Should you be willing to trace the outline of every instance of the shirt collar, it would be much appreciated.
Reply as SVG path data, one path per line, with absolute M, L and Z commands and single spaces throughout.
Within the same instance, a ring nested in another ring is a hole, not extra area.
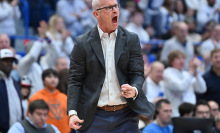
M 100 38 L 102 38 L 105 33 L 100 29 L 99 25 L 97 25 L 98 30 Z M 112 34 L 116 36 L 114 37 L 117 37 L 118 29 L 115 30 L 115 31 L 110 34 L 111 35 Z M 107 32 L 107 34 L 108 34 L 108 33 Z
M 26 119 L 30 124 L 36 128 L 38 128 L 27 116 Z M 46 128 L 47 127 L 47 123 L 43 123 L 45 124 L 41 127 L 43 128 Z

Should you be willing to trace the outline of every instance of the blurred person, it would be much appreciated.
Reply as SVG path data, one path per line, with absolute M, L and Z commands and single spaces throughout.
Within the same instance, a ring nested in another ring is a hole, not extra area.
M 201 49 L 200 53 L 202 56 L 204 60 L 205 64 L 206 71 L 210 69 L 211 65 L 210 55 L 212 50 L 217 49 L 215 48 L 220 48 L 220 24 L 215 24 L 217 25 L 214 25 L 211 31 L 211 37 L 202 43 L 200 47 L 201 47 L 200 51 Z
M 4 34 L 0 34 L 0 49 L 8 48 L 12 47 L 10 45 L 10 40 L 8 36 L 9 35 Z
M 187 8 L 186 5 L 185 0 L 175 0 L 174 3 L 174 20 L 177 21 L 184 21 L 186 12 L 187 12 Z
M 190 103 L 185 102 L 181 104 L 180 105 L 178 108 L 180 116 L 181 117 L 192 117 L 193 115 L 193 113 L 194 105 Z
M 197 69 L 200 64 L 200 61 L 196 58 L 194 58 L 190 61 L 189 66 L 189 71 L 184 70 L 185 57 L 186 55 L 182 52 L 178 50 L 175 50 L 170 53 L 168 57 L 168 61 L 170 66 L 164 70 L 163 77 L 164 89 L 165 97 L 171 102 L 173 110 L 172 115 L 173 116 L 179 116 L 178 108 L 181 103 L 186 102 L 194 104 L 196 103 L 196 97 L 195 92 L 200 93 L 205 93 L 207 89 L 206 84 L 204 80 L 201 75 L 197 72 Z
M 174 36 L 175 36 L 179 23 L 180 22 L 175 21 L 170 24 L 170 29 L 167 33 L 162 35 L 161 38 L 162 39 L 167 40 L 173 37 Z
M 220 104 L 220 96 L 219 98 L 220 88 L 219 84 L 220 82 L 220 49 L 214 49 L 211 53 L 211 59 L 212 65 L 210 70 L 203 75 L 203 77 L 206 83 L 207 89 L 206 93 L 202 94 L 197 94 L 197 99 L 203 99 L 208 100 L 206 101 L 212 100 L 216 101 L 218 104 L 219 106 Z
M 133 32 L 137 34 L 140 40 L 140 44 L 142 45 L 147 44 L 149 40 L 149 36 L 145 29 L 144 29 L 142 25 L 143 25 L 143 19 L 144 21 L 143 14 L 141 11 L 134 11 L 131 15 L 131 20 L 126 27 L 125 27 L 128 31 Z
M 19 122 L 17 122 L 14 124 L 12 126 L 9 130 L 8 133 L 60 133 L 60 131 L 55 126 L 51 124 L 47 124 L 46 121 L 48 117 L 49 107 L 47 103 L 43 100 L 35 100 L 29 105 L 28 109 L 28 113 L 26 119 Z
M 210 38 L 212 34 L 213 27 L 218 23 L 213 20 L 212 20 L 208 22 L 207 23 L 205 26 L 205 30 L 203 34 L 202 32 L 202 41 L 204 41 Z
M 28 108 L 28 100 L 30 95 L 31 89 L 32 86 L 31 81 L 28 77 L 29 76 L 23 76 L 22 78 L 21 76 L 20 86 L 21 90 L 20 88 L 22 101 L 23 112 L 24 116 L 26 116 Z
M 219 107 L 218 103 L 214 102 L 216 101 L 211 100 L 209 102 L 208 100 L 209 107 L 210 105 L 211 112 L 211 116 L 213 119 L 218 115 L 219 111 Z
M 213 20 L 217 22 L 219 22 L 220 5 L 216 0 L 215 0 L 207 0 L 207 4 L 203 5 L 198 9 L 197 16 L 197 30 L 201 32 L 203 32 L 206 24 L 211 20 Z
M 200 9 L 202 6 L 207 5 L 207 0 L 185 0 L 187 7 L 191 9 L 196 10 L 196 11 Z
M 3 33 L 9 35 L 16 35 L 16 29 L 15 24 L 16 26 L 16 20 L 18 20 L 21 16 L 21 15 L 18 4 L 19 0 L 0 0 L 0 33 Z M 11 43 L 13 47 L 14 45 L 14 40 L 10 40 L 12 41 Z
M 211 110 L 209 105 L 207 101 L 203 100 L 200 100 L 196 102 L 193 112 L 194 113 L 193 116 L 199 118 L 210 118 L 211 116 Z
M 185 54 L 186 55 L 186 59 L 184 64 L 184 69 L 188 70 L 189 68 L 189 62 L 194 56 L 194 48 L 192 42 L 191 42 L 187 40 L 188 32 L 188 26 L 183 22 L 178 22 L 178 25 L 174 36 L 170 39 L 166 41 L 162 49 L 161 55 L 160 58 L 161 61 L 167 62 L 168 58 L 168 54 L 169 55 L 171 51 L 175 50 L 179 50 Z
M 150 0 L 139 0 L 138 5 L 138 7 L 144 11 L 144 25 L 148 27 L 151 26 L 152 26 L 155 31 L 155 36 L 158 37 L 162 35 L 162 27 L 161 29 L 162 21 L 162 15 L 160 10 L 162 6 L 165 1 L 166 0 L 156 0 L 158 1 Z
M 163 98 L 164 94 L 164 91 L 162 82 L 163 76 L 164 66 L 161 62 L 157 61 L 155 63 L 154 61 L 151 65 L 150 75 L 147 77 L 143 85 L 143 88 L 142 88 L 145 93 L 146 96 L 150 102 L 155 103 L 162 98 Z
M 70 132 L 69 124 L 68 123 L 67 106 L 67 96 L 59 91 L 57 88 L 57 86 L 59 82 L 58 75 L 55 70 L 51 69 L 47 69 L 43 71 L 42 76 L 42 80 L 44 84 L 44 88 L 33 95 L 29 100 L 29 104 L 33 101 L 39 99 L 43 99 L 49 106 L 49 112 L 48 116 L 47 123 L 55 125 L 59 130 L 59 131 L 63 133 L 67 133 Z
M 68 87 L 68 111 L 70 119 L 69 122 L 69 126 L 81 133 L 106 132 L 131 132 L 135 133 L 139 132 L 138 127 L 138 117 L 140 113 L 146 116 L 150 119 L 152 118 L 154 110 L 154 105 L 148 101 L 142 89 L 142 87 L 144 80 L 144 65 L 140 43 L 138 36 L 134 33 L 130 32 L 118 25 L 119 17 L 119 6 L 117 0 L 93 0 L 92 4 L 93 8 L 93 14 L 96 18 L 98 22 L 98 25 L 88 32 L 76 38 L 75 45 L 70 58 L 71 58 L 70 73 Z
M 64 57 L 59 57 L 56 62 L 54 67 L 56 72 L 59 73 L 63 70 L 65 69 L 69 69 L 68 62 L 68 60 Z
M 129 1 L 125 1 L 125 5 L 124 8 L 120 6 L 120 10 L 119 25 L 121 25 L 122 27 L 126 27 L 129 22 L 131 21 L 130 19 L 131 15 L 136 9 L 136 3 L 134 1 L 130 0 Z
M 71 33 L 72 38 L 74 38 L 78 35 L 79 35 L 83 33 L 83 29 L 82 20 L 88 18 L 90 15 L 87 7 L 84 1 L 82 0 L 59 0 L 57 3 L 56 10 L 57 14 L 61 16 L 64 20 L 65 24 L 67 27 L 67 28 Z M 66 10 L 63 10 L 64 9 Z
M 40 38 L 32 43 L 27 43 L 27 45 L 25 47 L 27 54 L 19 61 L 17 71 L 18 69 L 18 72 L 21 77 L 27 75 L 32 81 L 32 87 L 30 96 L 31 96 L 43 88 L 43 83 L 41 79 L 40 78 L 43 70 L 41 65 L 38 63 L 40 59 L 41 63 L 44 62 L 45 62 L 44 66 L 49 66 L 53 67 L 58 57 L 57 51 L 56 50 L 54 44 L 52 44 L 50 39 L 46 36 L 47 26 L 46 22 L 42 21 L 41 20 L 40 25 L 38 28 L 38 33 L 40 37 Z M 41 56 L 41 53 L 44 49 L 44 47 L 47 47 L 47 49 L 45 49 L 46 53 L 44 56 Z
M 156 119 L 151 123 L 145 127 L 142 131 L 142 133 L 173 133 L 173 126 L 170 124 L 171 122 L 172 107 L 170 102 L 166 99 L 162 99 L 158 101 L 157 100 L 155 107 L 155 115 Z
M 66 30 L 64 22 L 62 17 L 57 15 L 54 15 L 50 17 L 48 25 L 48 30 L 46 34 L 46 35 L 51 41 L 51 42 L 55 47 L 58 54 L 58 57 L 66 57 L 68 60 L 68 64 L 69 62 L 69 57 L 71 53 L 71 51 L 74 45 L 73 41 L 70 35 L 70 32 Z M 52 68 L 49 66 L 43 66 L 43 69 Z M 55 52 L 54 54 L 51 56 L 55 56 Z M 53 63 L 52 67 L 54 65 Z M 46 49 L 48 49 L 47 47 Z
M 188 28 L 189 34 L 188 32 L 187 40 L 195 44 L 196 43 L 200 43 L 202 39 L 202 36 L 200 34 L 196 33 L 196 23 L 193 17 L 186 17 L 185 20 L 184 20 L 187 25 L 189 29 Z
M 216 133 L 220 133 L 220 112 L 218 112 L 219 113 L 215 116 L 214 120 L 215 128 Z
M 0 52 L 0 106 L 0 132 L 5 133 L 8 131 L 9 127 L 13 125 L 15 122 L 19 121 L 23 118 L 23 114 L 21 98 L 20 88 L 18 83 L 14 80 L 10 74 L 12 70 L 13 65 L 13 61 L 17 60 L 16 59 L 12 51 L 8 49 L 1 49 Z

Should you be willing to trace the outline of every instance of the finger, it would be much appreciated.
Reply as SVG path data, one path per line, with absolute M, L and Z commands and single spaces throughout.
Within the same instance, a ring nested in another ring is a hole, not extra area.
M 122 87 L 127 87 L 131 85 L 128 84 L 124 84 L 120 87 L 124 88 Z
M 85 121 L 83 120 L 78 119 L 80 120 L 77 122 L 82 123 Z
M 76 130 L 80 129 L 82 125 L 75 125 L 72 127 Z

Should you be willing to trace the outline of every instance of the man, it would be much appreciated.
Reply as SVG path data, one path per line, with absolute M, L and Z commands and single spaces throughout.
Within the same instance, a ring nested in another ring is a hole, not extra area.
M 187 40 L 188 30 L 188 26 L 183 22 L 178 22 L 177 31 L 176 29 L 175 35 L 170 39 L 166 41 L 163 47 L 161 54 L 160 60 L 166 62 L 167 62 L 169 53 L 172 51 L 177 50 L 179 50 L 185 54 L 186 56 L 185 64 L 184 69 L 189 69 L 189 61 L 193 58 L 194 54 L 194 51 L 193 44 Z
M 166 99 L 163 99 L 159 100 L 156 104 L 156 110 L 155 114 L 156 118 L 155 121 L 154 121 L 148 125 L 143 129 L 142 133 L 173 133 L 173 127 L 170 123 L 171 121 L 172 107 L 170 102 Z
M 214 102 L 216 101 L 211 100 L 209 101 L 208 102 L 208 103 L 211 109 L 211 117 L 214 118 L 218 115 L 219 111 L 219 107 L 218 103 Z
M 68 69 L 68 60 L 64 57 L 59 57 L 56 62 L 55 64 L 55 68 L 54 66 L 56 72 L 59 73 L 63 70 L 66 69 Z
M 195 105 L 194 110 L 194 116 L 198 118 L 210 118 L 211 114 L 211 113 L 210 107 L 207 101 L 203 100 L 199 100 Z
M 220 112 L 218 112 L 218 114 L 216 116 L 214 120 L 215 124 L 215 129 L 216 133 L 220 133 Z
M 9 37 L 5 34 L 0 34 L 0 49 L 9 48 L 10 48 L 10 41 Z
M 205 93 L 201 95 L 197 94 L 197 99 L 203 99 L 208 100 L 206 101 L 212 100 L 216 101 L 218 104 L 219 106 L 220 104 L 220 96 L 219 98 L 220 88 L 219 84 L 220 82 L 220 49 L 216 49 L 211 52 L 211 58 L 212 66 L 210 70 L 206 73 L 203 76 L 204 79 L 206 83 L 207 89 L 206 93 Z
M 10 74 L 12 70 L 13 65 L 13 61 L 15 61 L 16 60 L 11 50 L 7 49 L 1 49 L 0 52 L 0 106 L 0 132 L 4 132 L 3 133 L 7 132 L 10 126 L 23 118 L 22 106 L 21 101 L 20 88 L 17 82 L 15 82 Z
M 26 117 L 26 119 L 19 122 L 17 122 L 10 128 L 8 133 L 44 133 L 60 133 L 60 131 L 53 125 L 47 124 L 46 121 L 48 117 L 49 108 L 47 104 L 44 100 L 35 100 L 29 105 L 28 110 L 28 117 Z
M 144 94 L 141 88 L 144 81 L 144 66 L 142 54 L 138 37 L 134 34 L 129 32 L 122 27 L 118 27 L 119 13 L 119 6 L 116 0 L 93 0 L 92 4 L 93 6 L 93 14 L 98 21 L 98 25 L 87 33 L 76 38 L 75 45 L 71 55 L 70 75 L 68 89 L 68 102 L 69 124 L 71 128 L 73 128 L 79 132 L 86 132 L 97 133 L 118 131 L 119 132 L 131 132 L 135 133 L 138 132 L 138 113 L 143 114 L 149 118 L 152 117 L 154 110 L 153 104 L 149 103 Z
M 163 76 L 163 80 L 165 97 L 171 102 L 173 110 L 172 112 L 172 116 L 179 116 L 178 108 L 181 103 L 186 102 L 194 104 L 196 103 L 196 97 L 195 92 L 200 93 L 205 93 L 207 88 L 204 80 L 201 75 L 197 73 L 197 69 L 200 63 L 200 62 L 197 58 L 193 58 L 190 62 L 189 65 L 190 63 L 189 71 L 185 71 L 184 69 L 185 57 L 186 55 L 182 52 L 178 50 L 175 50 L 170 53 L 168 57 L 168 61 L 170 66 L 164 70 Z
M 181 117 L 192 117 L 193 113 L 194 105 L 190 103 L 185 102 L 181 104 L 178 108 L 180 116 Z
M 152 63 L 151 68 L 151 70 L 150 74 L 146 79 L 143 86 L 143 90 L 145 93 L 145 94 L 149 101 L 155 103 L 162 98 L 163 98 L 164 95 L 163 94 L 164 92 L 162 82 L 161 82 L 163 78 L 164 65 L 160 62 L 156 61 L 157 62 Z

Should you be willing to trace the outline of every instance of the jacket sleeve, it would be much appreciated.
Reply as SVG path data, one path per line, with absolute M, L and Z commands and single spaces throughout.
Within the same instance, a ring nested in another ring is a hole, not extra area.
M 83 86 L 86 73 L 86 65 L 85 60 L 86 62 L 85 56 L 84 49 L 83 51 L 83 46 L 79 43 L 77 39 L 76 39 L 74 48 L 73 49 L 70 57 L 70 61 L 69 78 L 68 84 L 67 101 L 67 110 L 69 113 L 69 110 L 73 110 L 77 111 L 77 108 L 81 92 L 81 90 Z

